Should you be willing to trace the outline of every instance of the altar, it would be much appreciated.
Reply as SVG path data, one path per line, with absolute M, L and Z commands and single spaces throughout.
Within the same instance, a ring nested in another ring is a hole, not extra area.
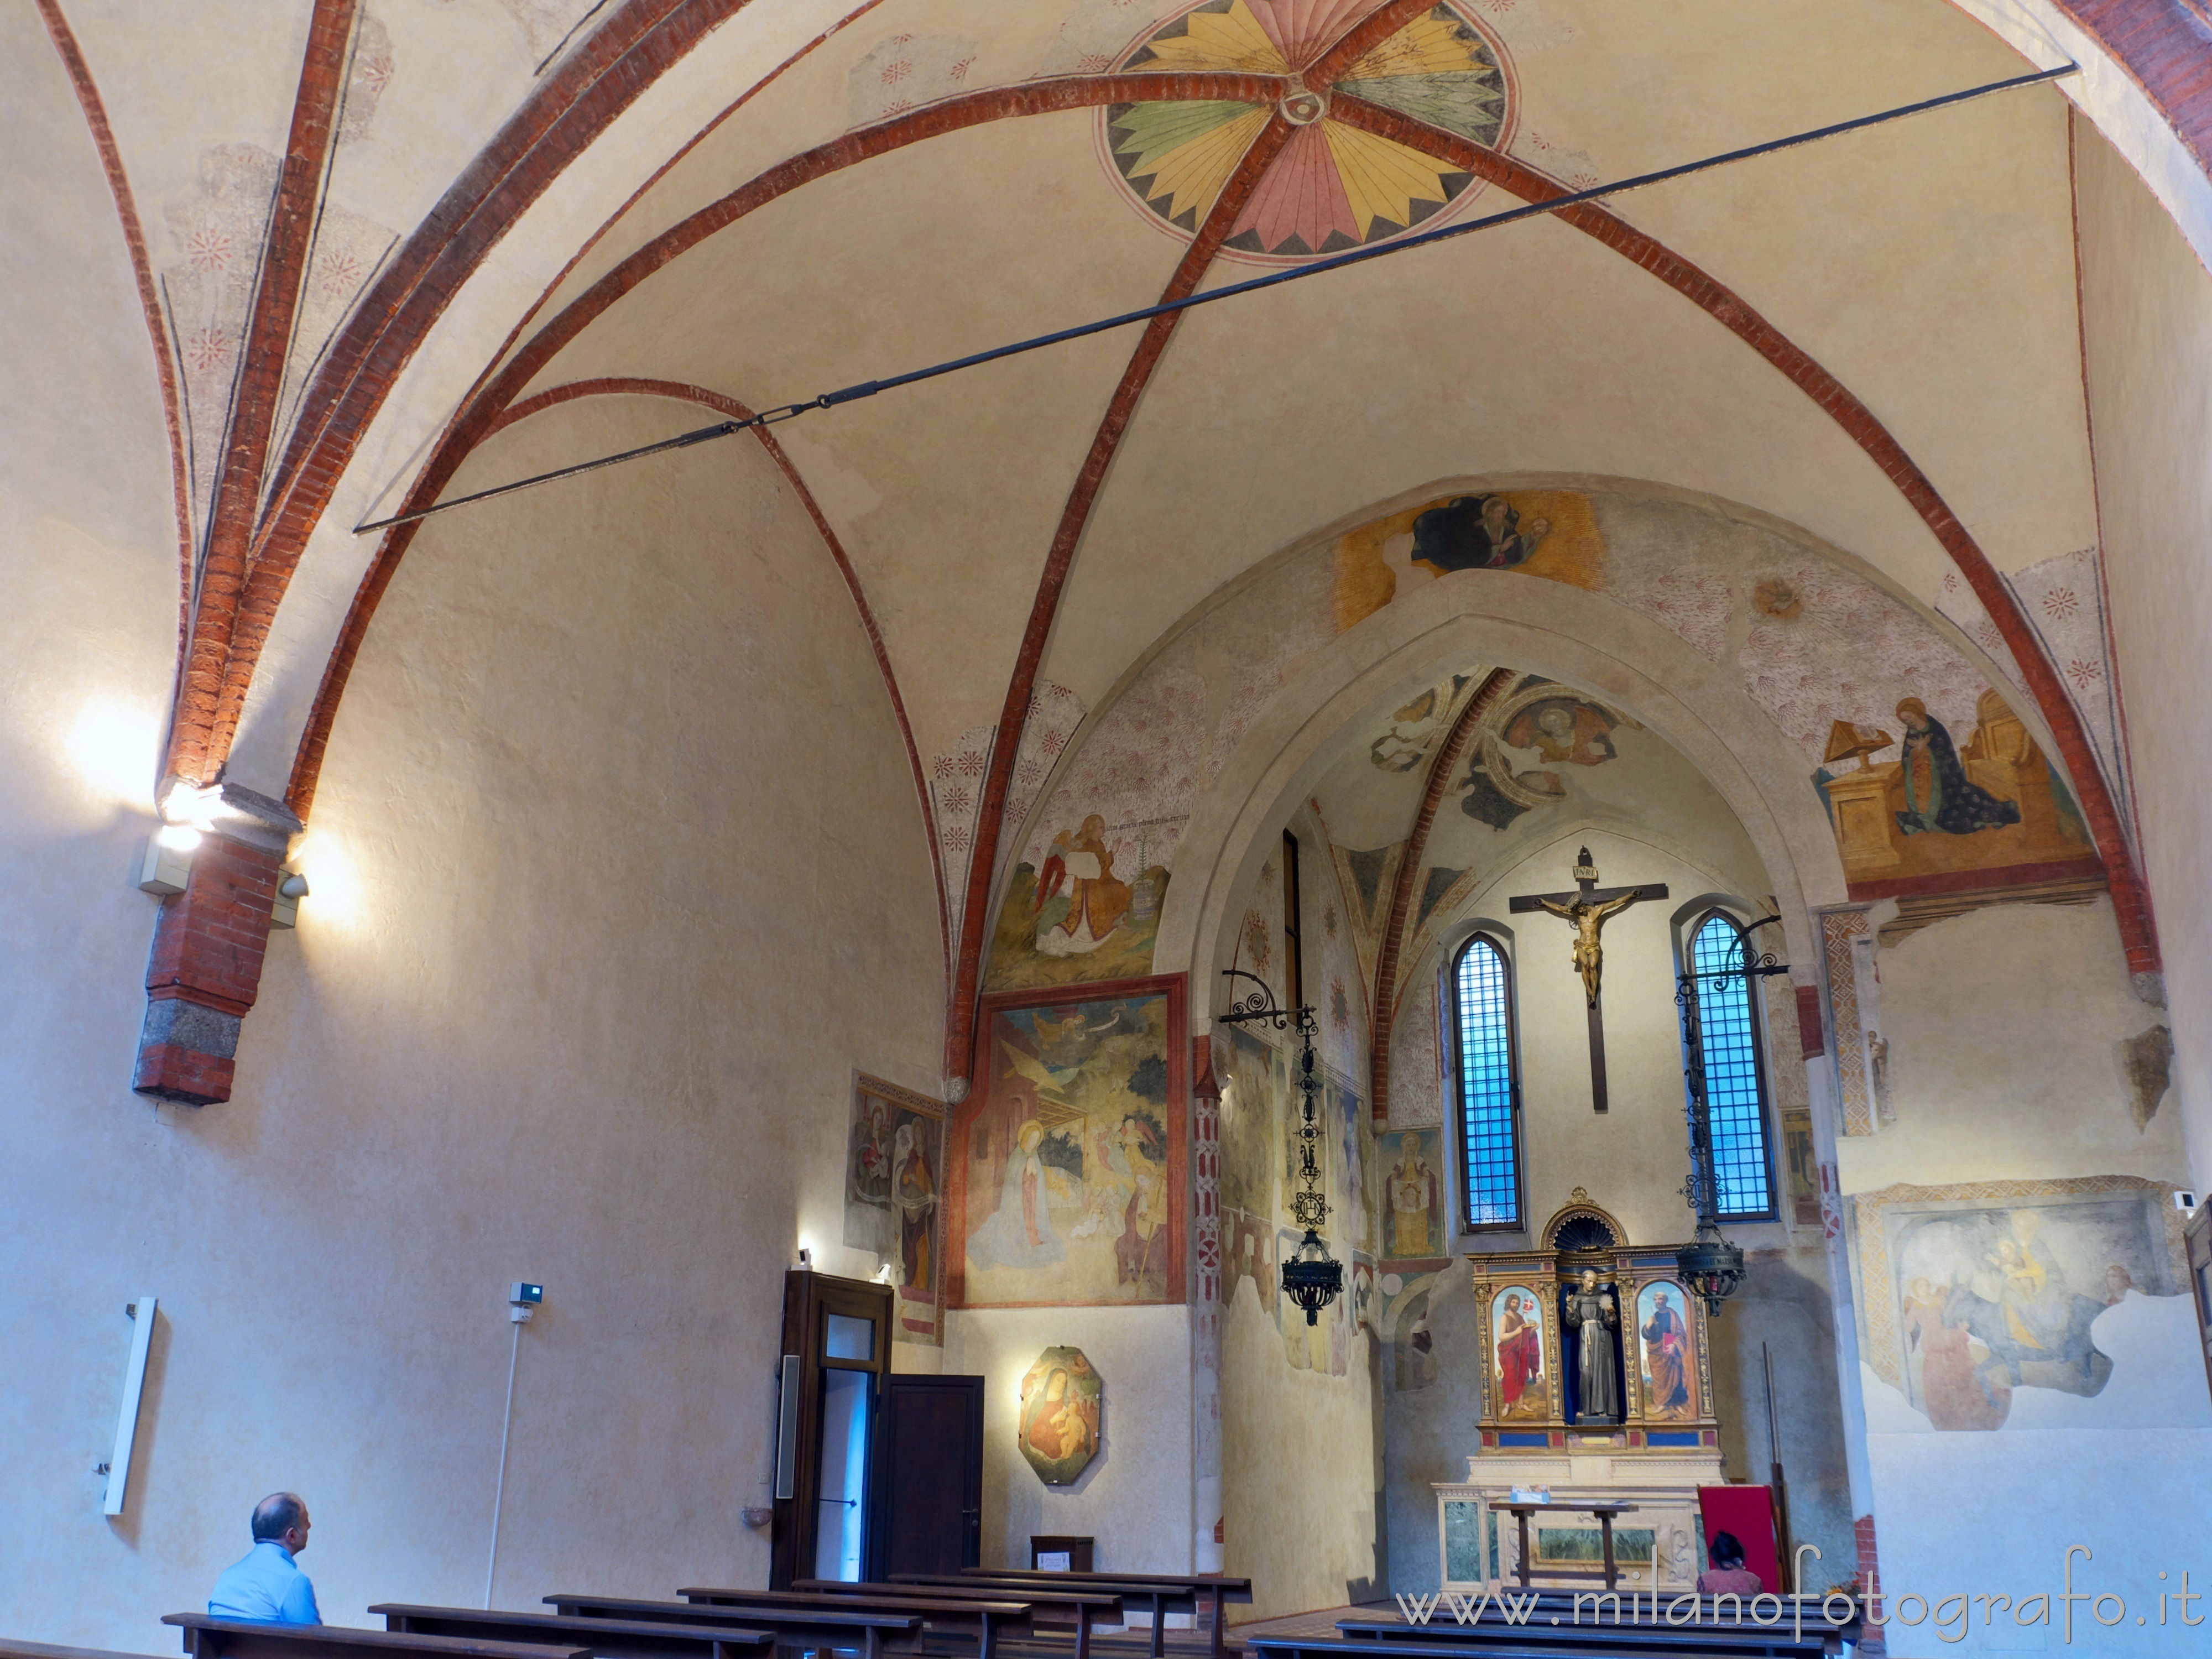
M 1676 1277 L 1675 1247 L 1631 1247 L 1618 1223 L 1579 1190 L 1538 1233 L 1544 1249 L 1469 1257 L 1481 1320 L 1482 1408 L 1466 1481 L 1436 1484 L 1443 1589 L 1468 1592 L 1521 1579 L 1520 1530 L 1512 1510 L 1541 1501 L 1528 1517 L 1529 1581 L 1540 1587 L 1602 1589 L 1603 1537 L 1592 1508 L 1633 1507 L 1612 1523 L 1620 1590 L 1691 1590 L 1705 1565 L 1697 1488 L 1724 1484 L 1712 1397 L 1705 1311 Z M 1589 1340 L 1608 1366 L 1590 1373 L 1586 1401 L 1580 1344 Z M 1585 1337 L 1577 1318 L 1604 1334 Z

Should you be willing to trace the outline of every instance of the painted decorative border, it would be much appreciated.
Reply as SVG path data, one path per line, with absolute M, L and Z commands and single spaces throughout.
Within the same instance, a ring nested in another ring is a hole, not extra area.
M 1829 1023 L 1839 1098 L 1841 1133 L 1846 1136 L 1871 1136 L 1878 1127 L 1868 1083 L 1851 940 L 1869 932 L 1868 910 L 1864 908 L 1822 911 L 1820 915 L 1823 931 L 1823 975 L 1829 1002 Z

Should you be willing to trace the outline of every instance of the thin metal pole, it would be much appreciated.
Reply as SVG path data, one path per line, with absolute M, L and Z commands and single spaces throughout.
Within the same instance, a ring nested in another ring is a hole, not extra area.
M 786 421 L 816 409 L 826 410 L 897 387 L 1362 263 L 1777 152 L 2009 90 L 2048 82 L 2078 71 L 2070 61 L 2055 68 L 1994 82 L 1492 214 L 1477 219 L 1330 256 L 1299 266 L 991 349 L 879 380 L 863 381 L 810 399 L 684 433 L 676 437 L 356 526 L 356 535 L 416 521 L 444 511 L 568 477 Z
M 514 1337 L 502 1424 L 501 1440 L 483 1604 L 485 1611 L 490 1609 L 497 1563 L 505 1471 L 507 1466 L 520 1334 L 523 1323 L 518 1320 L 513 1325 Z

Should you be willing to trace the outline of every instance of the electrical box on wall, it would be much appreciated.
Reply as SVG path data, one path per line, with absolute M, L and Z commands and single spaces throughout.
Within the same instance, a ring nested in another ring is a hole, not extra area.
M 137 884 L 142 890 L 163 897 L 184 892 L 188 884 L 191 866 L 191 850 L 167 844 L 158 831 L 148 838 Z

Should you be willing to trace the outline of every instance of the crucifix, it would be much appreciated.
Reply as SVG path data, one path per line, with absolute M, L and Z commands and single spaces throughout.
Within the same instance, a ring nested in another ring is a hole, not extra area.
M 1573 873 L 1577 884 L 1576 891 L 1515 897 L 1510 902 L 1511 913 L 1547 912 L 1567 921 L 1577 929 L 1571 958 L 1585 988 L 1594 1111 L 1605 1114 L 1608 1109 L 1601 1006 L 1602 927 L 1609 918 L 1640 901 L 1666 899 L 1669 891 L 1663 884 L 1601 890 L 1597 887 L 1598 873 L 1588 848 L 1583 847 Z

